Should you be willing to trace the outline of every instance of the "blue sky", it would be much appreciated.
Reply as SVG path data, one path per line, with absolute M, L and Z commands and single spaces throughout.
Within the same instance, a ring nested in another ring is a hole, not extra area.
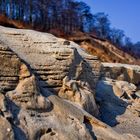
M 93 13 L 102 12 L 104 12 L 109 15 L 109 18 L 111 22 L 112 27 L 115 27 L 124 30 L 126 35 L 131 38 L 133 42 L 140 41 L 140 0 L 82 0 L 85 2 L 90 6 Z

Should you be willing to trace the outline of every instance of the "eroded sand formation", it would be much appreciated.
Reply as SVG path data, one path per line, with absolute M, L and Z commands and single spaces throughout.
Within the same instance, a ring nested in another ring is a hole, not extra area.
M 63 39 L 57 38 L 50 34 L 27 30 L 19 30 L 7 28 L 0 26 L 0 125 L 0 140 L 92 140 L 96 139 L 101 140 L 135 140 L 139 139 L 140 121 L 139 115 L 140 109 L 140 96 L 139 85 L 140 67 L 137 65 L 137 71 L 129 65 L 132 70 L 127 67 L 123 68 L 124 70 L 119 70 L 124 66 L 117 65 L 118 68 L 112 67 L 113 64 L 107 65 L 100 62 L 97 57 L 88 54 L 76 44 Z M 128 72 L 126 78 L 126 71 Z

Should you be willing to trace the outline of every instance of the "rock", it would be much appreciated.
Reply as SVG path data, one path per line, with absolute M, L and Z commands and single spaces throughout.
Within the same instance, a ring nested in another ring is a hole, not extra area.
M 0 95 L 0 112 L 4 112 L 7 111 L 6 102 L 6 98 L 1 92 Z
M 12 115 L 8 107 L 8 103 L 9 103 L 5 95 L 4 96 L 4 92 L 1 92 L 0 95 L 0 116 L 2 116 L 6 118 L 7 119 L 11 119 L 12 117 Z
M 14 133 L 10 124 L 4 117 L 0 116 L 0 140 L 14 140 Z
M 130 83 L 132 83 L 138 85 L 140 84 L 140 66 L 134 65 L 123 64 L 115 63 L 102 63 L 102 77 L 106 77 L 117 80 L 126 81 Z
M 90 86 L 86 83 L 79 81 L 73 80 L 69 80 L 68 77 L 65 77 L 63 81 L 63 85 L 58 94 L 60 97 L 71 101 L 79 105 L 85 110 L 91 114 L 95 116 L 98 116 L 99 113 L 98 108 L 95 101 L 94 96 L 94 94 L 90 88 Z
M 30 77 L 25 79 L 21 81 L 20 82 L 17 86 L 15 90 L 8 93 L 9 98 L 15 103 L 22 108 L 27 109 L 38 110 L 42 111 L 40 110 L 46 110 L 50 108 L 51 107 L 51 103 L 46 99 L 48 98 L 46 98 L 41 95 L 39 87 L 37 87 L 37 82 L 34 76 L 32 76 Z
M 70 45 L 70 42 L 66 40 L 67 41 L 64 41 L 63 45 Z
M 19 81 L 19 79 L 24 78 L 30 76 L 30 72 L 29 71 L 25 65 L 22 61 L 12 50 L 7 47 L 5 46 L 7 45 L 0 44 L 0 65 L 1 63 L 0 68 L 0 85 L 1 89 L 5 90 L 3 91 L 7 91 L 14 90 L 15 89 Z
M 113 88 L 115 95 L 123 99 L 123 98 L 128 99 L 133 99 L 135 93 L 137 88 L 134 84 L 126 82 L 127 81 L 115 81 L 113 84 Z
M 111 80 L 107 79 L 109 80 L 102 80 L 98 82 L 96 89 L 96 99 L 100 106 L 101 120 L 108 124 L 108 125 L 113 126 L 117 125 L 119 123 L 116 120 L 116 116 L 124 113 L 126 109 L 127 105 L 127 103 L 120 98 L 118 98 L 122 96 L 124 92 L 123 91 L 121 92 L 122 89 L 119 89 L 119 94 L 115 92 L 113 87 L 114 83 L 113 80 Z
M 47 88 L 51 91 L 56 93 L 56 95 L 59 91 L 62 85 L 62 81 L 65 76 L 69 76 L 70 79 L 74 79 L 73 78 L 78 80 L 87 81 L 93 90 L 95 89 L 95 86 L 100 75 L 100 68 L 101 64 L 99 60 L 95 57 L 86 53 L 83 50 L 82 51 L 78 45 L 72 42 L 71 41 L 69 45 L 64 45 L 69 42 L 64 39 L 57 38 L 54 36 L 50 34 L 45 33 L 45 34 L 33 31 L 25 30 L 15 30 L 8 28 L 0 27 L 1 39 L 2 43 L 3 42 L 13 50 L 13 51 L 17 53 L 19 57 L 23 59 L 27 64 L 29 64 L 33 72 L 38 79 L 39 83 L 42 88 Z M 20 69 L 23 71 L 23 65 Z
M 97 85 L 96 92 L 96 93 L 101 92 L 98 94 L 102 93 L 100 94 L 106 94 L 113 97 L 112 95 L 113 95 L 125 101 L 128 100 L 133 100 L 133 98 L 134 98 L 137 87 L 134 84 L 126 82 L 127 81 L 120 81 L 107 78 L 103 79 L 105 80 L 100 80 Z M 104 92 L 106 93 L 103 93 Z
M 140 102 L 138 99 L 134 98 L 135 96 L 136 87 L 134 84 L 126 82 L 127 81 L 119 81 L 106 78 L 106 79 L 99 81 L 96 88 L 96 99 L 98 103 L 99 101 L 100 108 L 99 110 L 101 114 L 101 120 L 111 126 L 118 132 L 122 134 L 125 133 L 130 133 L 140 137 L 139 133 L 140 125 L 139 111 L 140 107 Z
M 140 90 L 136 91 L 138 92 L 135 92 L 136 97 L 140 98 Z
M 22 64 L 20 67 L 19 79 L 21 80 L 27 78 L 31 76 L 30 70 L 28 68 L 25 64 Z
M 72 42 L 68 45 L 64 45 L 66 40 L 57 38 L 52 35 L 29 30 L 19 30 L 7 28 L 0 26 L 0 60 L 1 64 L 0 69 L 0 86 L 3 90 L 2 94 L 0 94 L 0 107 L 1 111 L 0 122 L 0 139 L 5 140 L 45 140 L 55 139 L 66 140 L 92 140 L 96 139 L 113 140 L 137 139 L 137 137 L 126 134 L 119 134 L 110 127 L 93 116 L 99 113 L 94 98 L 95 88 L 100 76 L 101 64 L 97 58 L 90 55 L 81 50 L 79 46 Z M 67 76 L 70 79 L 74 79 L 63 82 L 63 78 Z M 6 117 L 5 112 L 11 113 L 10 119 Z M 121 105 L 126 107 L 126 101 L 120 101 Z M 70 92 L 73 96 L 69 96 L 68 92 Z M 112 100 L 117 102 L 116 98 Z M 6 106 L 5 103 L 5 98 L 6 100 Z

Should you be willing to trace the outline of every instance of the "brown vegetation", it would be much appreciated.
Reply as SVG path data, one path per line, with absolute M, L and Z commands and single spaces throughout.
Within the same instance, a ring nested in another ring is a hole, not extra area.
M 138 65 L 140 64 L 140 60 L 138 59 L 137 59 L 131 55 L 124 51 L 119 48 L 118 48 L 107 40 L 104 40 L 91 35 L 91 36 L 87 34 L 84 34 L 80 33 L 80 35 L 76 34 L 77 35 L 68 38 L 68 39 L 77 43 L 81 46 L 81 48 L 85 49 L 87 52 L 93 55 L 98 56 L 98 57 L 102 62 L 106 62 L 121 63 L 134 64 L 138 64 Z
M 0 25 L 8 27 L 11 27 L 16 28 L 23 29 L 27 28 L 25 29 L 29 28 L 28 29 L 32 28 L 31 25 L 25 23 L 19 20 L 13 20 L 8 18 L 4 15 L 0 15 Z

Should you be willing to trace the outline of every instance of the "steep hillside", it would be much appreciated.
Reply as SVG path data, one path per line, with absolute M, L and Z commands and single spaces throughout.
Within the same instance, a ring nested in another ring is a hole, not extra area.
M 135 58 L 131 55 L 125 52 L 121 49 L 120 49 L 114 45 L 110 42 L 106 40 L 104 40 L 100 38 L 98 38 L 92 35 L 80 32 L 78 32 L 69 36 L 57 29 L 54 29 L 47 31 L 53 34 L 58 37 L 62 37 L 67 39 L 71 41 L 73 41 L 81 46 L 81 48 L 82 48 L 92 55 L 95 56 L 96 56 L 103 62 L 123 63 L 132 64 L 136 64 L 140 65 L 140 60 Z M 3 15 L 0 15 L 0 25 L 2 25 L 8 27 L 12 27 L 20 29 L 34 29 L 39 31 L 43 31 L 43 29 L 39 28 L 40 27 L 34 28 L 30 25 L 17 20 L 12 20 Z
M 118 48 L 114 45 L 108 41 L 106 40 L 100 39 L 92 35 L 85 34 L 81 33 L 82 34 L 78 34 L 71 37 L 68 37 L 68 39 L 77 43 L 82 47 L 80 48 L 82 48 L 89 53 L 93 55 L 98 56 L 99 59 L 103 62 L 108 62 L 119 63 L 136 64 L 140 64 L 140 60 L 135 58 L 129 54 Z

